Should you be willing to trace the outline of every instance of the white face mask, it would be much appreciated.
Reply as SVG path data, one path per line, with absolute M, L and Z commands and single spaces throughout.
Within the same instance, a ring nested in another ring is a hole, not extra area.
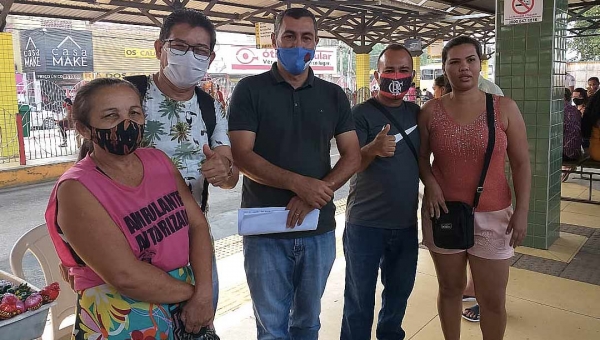
M 163 73 L 170 82 L 178 88 L 183 89 L 187 89 L 196 85 L 205 75 L 209 67 L 210 57 L 203 57 L 203 60 L 196 59 L 191 51 L 189 51 L 183 55 L 176 55 L 169 51 L 169 49 L 162 50 L 167 54 L 167 59 L 168 65 L 163 69 Z

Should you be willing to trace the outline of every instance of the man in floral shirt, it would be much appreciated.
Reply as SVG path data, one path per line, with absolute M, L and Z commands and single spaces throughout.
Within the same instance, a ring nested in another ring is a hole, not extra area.
M 206 197 L 205 184 L 227 189 L 235 187 L 238 181 L 239 173 L 233 163 L 228 132 L 228 123 L 221 105 L 218 101 L 211 99 L 216 117 L 216 123 L 209 141 L 209 132 L 199 104 L 204 99 L 197 96 L 210 96 L 202 91 L 197 91 L 196 86 L 205 75 L 215 56 L 216 31 L 210 20 L 199 11 L 190 9 L 183 9 L 175 11 L 164 19 L 159 38 L 154 45 L 157 57 L 160 61 L 160 71 L 143 82 L 147 84 L 142 103 L 146 118 L 144 145 L 157 148 L 165 152 L 181 172 L 194 197 L 201 205 Z M 213 293 L 215 297 L 215 309 L 218 296 L 218 282 L 215 262 L 213 257 Z
M 200 202 L 205 178 L 212 185 L 227 189 L 232 188 L 237 184 L 238 178 L 237 170 L 233 167 L 227 123 L 221 104 L 215 100 L 214 105 L 216 117 L 216 125 L 209 142 L 206 124 L 203 120 L 197 96 L 194 90 L 196 85 L 204 76 L 215 55 L 213 51 L 216 40 L 216 32 L 214 26 L 201 12 L 189 9 L 185 9 L 174 12 L 165 19 L 159 38 L 155 43 L 156 54 L 160 61 L 161 70 L 148 78 L 148 87 L 142 104 L 146 115 L 146 122 L 144 139 L 145 145 L 155 147 L 165 152 L 172 160 L 181 172 L 197 201 Z

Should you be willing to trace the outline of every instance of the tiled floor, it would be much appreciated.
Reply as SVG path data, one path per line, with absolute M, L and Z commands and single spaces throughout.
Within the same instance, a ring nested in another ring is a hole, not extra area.
M 526 247 L 519 247 L 514 250 L 518 253 L 525 254 L 538 257 L 569 263 L 575 255 L 577 253 L 587 240 L 587 237 L 575 234 L 566 233 L 561 231 L 560 238 L 547 250 L 538 249 Z
M 546 250 L 519 247 L 513 261 L 507 295 L 508 323 L 505 340 L 600 340 L 600 206 L 571 202 L 562 202 L 561 237 L 550 249 Z M 243 269 L 243 257 L 241 253 L 218 260 L 221 285 L 221 301 L 215 325 L 222 339 L 250 340 L 256 338 L 256 328 Z M 404 325 L 408 339 L 419 340 L 432 340 L 443 339 L 436 304 L 438 285 L 432 261 L 427 249 L 420 249 L 416 283 L 408 305 Z M 320 339 L 331 340 L 339 338 L 343 300 L 345 264 L 340 239 L 343 228 L 336 230 L 338 241 L 337 258 L 334 264 L 322 302 Z M 462 339 L 481 339 L 480 325 L 462 321 Z M 576 197 L 587 194 L 586 187 L 566 182 L 563 186 L 563 193 Z M 382 287 L 379 283 L 377 292 L 376 311 L 380 308 L 380 296 Z M 343 215 L 337 215 L 338 225 L 343 225 Z
M 600 290 L 598 286 L 570 280 L 512 267 L 508 291 L 507 305 L 508 315 L 508 324 L 505 340 L 525 340 L 572 339 L 595 340 L 600 339 L 600 299 Z M 420 250 L 418 272 L 414 290 L 410 298 L 404 323 L 407 339 L 422 340 L 443 339 L 436 307 L 437 283 L 431 258 L 426 250 Z M 344 258 L 339 256 L 334 265 L 322 302 L 323 308 L 321 316 L 322 327 L 319 338 L 326 340 L 338 339 L 343 305 L 344 271 Z M 255 330 L 255 323 L 250 303 L 245 303 L 239 309 L 218 317 L 215 324 L 222 339 L 256 339 Z M 462 339 L 481 339 L 481 335 L 477 324 L 462 322 Z M 379 284 L 376 310 L 380 308 L 381 285 Z

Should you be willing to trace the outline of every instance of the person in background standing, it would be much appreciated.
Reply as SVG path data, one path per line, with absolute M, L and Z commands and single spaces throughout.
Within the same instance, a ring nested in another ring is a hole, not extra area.
M 62 143 L 58 147 L 67 147 L 67 130 L 72 128 L 72 106 L 73 104 L 71 98 L 65 98 L 63 102 L 63 107 L 66 112 L 66 116 L 62 119 L 58 121 L 58 125 L 60 134 L 62 139 Z
M 590 97 L 594 95 L 598 90 L 600 86 L 600 81 L 598 77 L 590 77 L 588 80 L 588 97 Z
M 412 82 L 408 91 L 405 98 L 407 101 L 415 103 L 417 98 L 417 94 L 416 85 L 414 82 Z
M 575 77 L 571 74 L 567 72 L 565 75 L 564 84 L 565 88 L 567 88 L 572 92 L 574 91 L 576 83 L 576 81 Z
M 593 95 L 590 99 L 582 119 L 582 134 L 584 141 L 587 141 L 587 145 L 589 145 L 588 151 L 591 159 L 596 161 L 600 161 L 600 95 Z
M 571 103 L 571 92 L 565 87 L 564 102 L 564 113 L 563 136 L 563 161 L 577 161 L 581 156 L 581 146 L 582 142 L 581 127 L 581 114 Z
M 435 78 L 433 86 L 434 93 L 433 94 L 433 98 L 437 99 L 440 98 L 447 93 L 451 92 L 452 88 L 451 87 L 447 81 L 445 76 L 443 75 Z
M 226 111 L 225 101 L 223 93 L 220 88 L 220 84 L 216 86 L 217 92 L 216 90 L 217 101 L 221 104 L 223 113 L 224 112 L 226 112 L 225 109 Z
M 573 102 L 583 117 L 584 110 L 588 102 L 588 100 L 587 92 L 585 89 L 581 88 L 576 88 L 573 92 L 572 94 Z

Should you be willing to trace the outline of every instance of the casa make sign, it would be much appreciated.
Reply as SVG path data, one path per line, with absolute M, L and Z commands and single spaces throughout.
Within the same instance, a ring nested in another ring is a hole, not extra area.
M 504 0 L 504 25 L 511 25 L 524 24 L 542 21 L 543 5 L 543 0 Z
M 217 73 L 236 74 L 240 75 L 245 74 L 258 74 L 270 70 L 273 63 L 277 61 L 277 51 L 274 49 L 259 49 L 249 46 L 243 46 L 221 45 L 216 52 L 216 58 L 209 69 L 209 73 Z M 316 48 L 315 56 L 310 65 L 316 74 L 337 74 L 337 52 L 336 48 Z
M 93 49 L 91 32 L 76 30 L 66 30 L 54 28 L 40 28 L 42 29 L 26 30 L 20 31 L 22 64 L 24 72 L 69 73 L 76 73 L 89 72 L 93 71 Z

